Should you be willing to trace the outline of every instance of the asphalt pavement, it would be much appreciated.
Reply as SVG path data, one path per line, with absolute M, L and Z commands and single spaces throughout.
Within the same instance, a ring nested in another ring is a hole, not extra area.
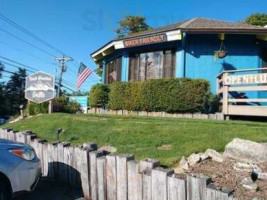
M 26 193 L 15 198 L 14 200 L 85 200 L 81 191 L 79 190 L 55 181 L 44 179 L 42 178 L 34 191 L 30 193 Z

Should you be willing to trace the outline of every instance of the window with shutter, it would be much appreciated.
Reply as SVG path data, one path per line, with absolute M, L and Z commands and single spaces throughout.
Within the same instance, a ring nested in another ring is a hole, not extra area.
M 163 78 L 169 78 L 174 77 L 175 61 L 175 51 L 170 50 L 167 50 L 163 51 L 148 52 L 142 53 L 134 53 L 130 55 L 129 77 L 129 80 L 141 80 Z

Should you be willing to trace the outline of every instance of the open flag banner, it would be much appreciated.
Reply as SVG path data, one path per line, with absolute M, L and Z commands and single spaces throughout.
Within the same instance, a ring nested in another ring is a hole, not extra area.
M 86 66 L 82 63 L 81 63 L 79 68 L 78 75 L 77 83 L 76 86 L 78 90 L 85 81 L 93 72 L 93 71 Z

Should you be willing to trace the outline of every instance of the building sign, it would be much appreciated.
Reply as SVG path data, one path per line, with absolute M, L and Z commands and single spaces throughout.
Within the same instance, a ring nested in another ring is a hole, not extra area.
M 151 44 L 158 43 L 166 41 L 166 35 L 164 34 L 160 34 L 162 35 L 157 35 L 145 37 L 133 39 L 127 40 L 124 41 L 124 45 L 126 48 L 129 47 L 133 47 L 138 46 Z
M 26 77 L 25 96 L 25 98 L 36 103 L 40 103 L 53 99 L 55 96 L 55 89 L 54 76 L 51 75 L 43 72 L 37 72 L 37 73 L 30 75 Z
M 258 74 L 240 75 L 228 76 L 224 78 L 224 85 L 244 84 L 266 84 L 267 82 L 267 73 L 260 73 L 262 74 Z

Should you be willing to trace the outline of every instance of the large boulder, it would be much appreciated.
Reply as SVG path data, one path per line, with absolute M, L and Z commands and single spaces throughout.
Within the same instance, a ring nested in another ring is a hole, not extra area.
M 267 162 L 267 147 L 266 145 L 251 141 L 247 140 L 239 139 L 240 138 L 236 138 L 226 145 L 224 155 L 226 157 L 235 159 L 241 161 L 252 163 L 258 163 Z

